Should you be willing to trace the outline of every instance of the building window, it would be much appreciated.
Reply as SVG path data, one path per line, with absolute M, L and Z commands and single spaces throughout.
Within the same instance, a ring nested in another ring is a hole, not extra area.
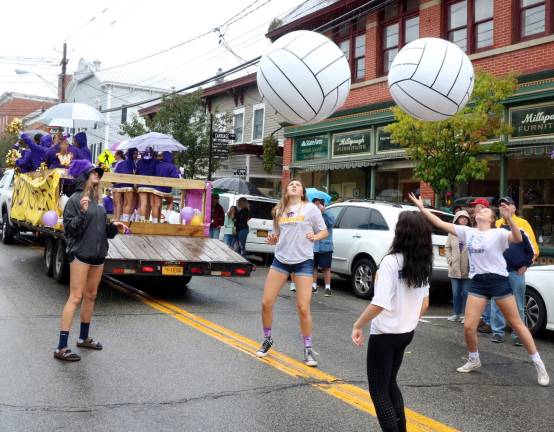
M 519 24 L 519 35 L 521 39 L 543 36 L 552 32 L 552 14 L 553 0 L 517 0 L 517 4 L 518 8 L 517 12 L 519 16 L 516 20 Z
M 382 57 L 383 61 L 382 68 L 383 74 L 387 73 L 396 55 L 401 48 L 408 43 L 419 38 L 419 2 L 415 0 L 404 0 L 393 3 L 385 8 L 382 14 Z
M 263 139 L 264 121 L 265 107 L 262 105 L 258 105 L 253 107 L 253 117 L 252 140 L 255 141 L 259 141 Z
M 341 49 L 349 62 L 353 81 L 362 81 L 365 77 L 365 63 L 366 41 L 365 26 L 366 16 L 342 24 L 334 30 L 334 38 L 337 44 Z
M 237 110 L 233 111 L 233 131 L 235 135 L 234 143 L 240 143 L 244 142 L 244 136 L 243 132 L 244 128 L 244 109 L 240 109 L 242 110 Z
M 493 20 L 494 0 L 465 0 L 463 1 L 452 1 L 447 4 L 447 39 L 460 47 L 464 52 L 469 53 L 487 48 L 493 46 L 493 38 L 494 24 Z

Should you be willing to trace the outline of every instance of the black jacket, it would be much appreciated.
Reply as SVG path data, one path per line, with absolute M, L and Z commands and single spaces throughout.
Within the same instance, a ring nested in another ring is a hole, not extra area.
M 108 251 L 108 238 L 114 238 L 118 231 L 112 223 L 108 223 L 105 209 L 93 200 L 90 201 L 86 212 L 82 212 L 80 208 L 80 201 L 82 197 L 84 184 L 86 180 L 86 176 L 82 175 L 75 180 L 76 190 L 71 196 L 66 204 L 63 214 L 63 219 L 64 231 L 67 245 L 66 252 L 70 255 L 86 259 L 91 259 L 106 258 Z
M 235 227 L 237 231 L 237 232 L 246 229 L 248 229 L 248 219 L 250 219 L 250 211 L 248 208 L 239 209 L 235 217 Z
M 508 271 L 516 271 L 523 266 L 530 267 L 532 264 L 534 253 L 533 248 L 529 239 L 525 231 L 522 229 L 520 230 L 523 240 L 521 243 L 510 243 L 509 248 L 504 253 L 504 257 L 506 261 Z M 509 230 L 511 229 L 508 225 L 503 225 L 502 228 Z

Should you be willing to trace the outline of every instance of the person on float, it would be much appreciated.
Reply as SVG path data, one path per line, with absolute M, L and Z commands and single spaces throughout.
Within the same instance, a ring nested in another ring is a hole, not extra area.
M 79 159 L 79 153 L 77 148 L 69 144 L 68 139 L 69 136 L 64 134 L 62 135 L 58 134 L 58 143 L 51 147 L 45 154 L 45 160 L 46 164 L 49 169 L 62 168 L 68 168 L 73 160 Z
M 124 193 L 117 191 L 112 188 L 112 198 L 114 209 L 114 220 L 119 220 L 122 214 L 124 197 Z M 125 159 L 125 153 L 121 150 L 117 150 L 114 155 L 115 157 L 115 161 L 112 165 L 112 169 L 115 173 L 117 167 L 119 163 L 123 162 Z
M 416 211 L 405 211 L 400 213 L 396 226 L 394 238 L 389 252 L 381 261 L 375 280 L 374 296 L 371 302 L 353 325 L 352 340 L 358 346 L 363 346 L 363 328 L 367 323 L 371 322 L 367 354 L 367 373 L 370 393 L 381 429 L 385 431 L 406 431 L 406 420 L 403 399 L 397 380 L 397 375 L 402 363 L 405 349 L 411 342 L 420 317 L 425 313 L 429 305 L 429 281 L 432 270 L 433 256 L 432 233 L 430 225 L 422 214 Z
M 21 158 L 16 161 L 16 167 L 20 169 L 18 170 L 22 173 L 32 172 L 38 169 L 38 168 L 43 161 L 46 153 L 46 149 L 40 145 L 35 143 L 35 142 L 29 135 L 25 133 L 21 135 L 21 139 L 27 147 Z
M 138 185 L 137 189 L 139 200 L 139 222 L 149 221 L 152 208 L 152 195 L 155 190 L 153 186 L 142 185 Z M 158 162 L 155 157 L 155 153 L 152 147 L 147 147 L 141 155 L 141 159 L 138 161 L 136 174 L 144 176 L 154 176 Z
M 74 145 L 78 151 L 79 159 L 83 159 L 88 160 L 92 162 L 92 155 L 88 147 L 87 142 L 87 138 L 86 133 L 82 131 L 76 134 L 73 139 Z
M 173 157 L 171 153 L 167 151 L 165 152 L 159 152 L 155 155 L 158 162 L 155 168 L 154 174 L 156 177 L 179 178 L 180 174 L 178 169 L 173 162 Z M 151 196 L 152 210 L 152 223 L 158 223 L 161 217 L 162 199 L 172 197 L 171 193 L 172 189 L 171 187 L 157 186 L 153 186 L 153 191 Z
M 41 137 L 40 144 L 46 151 L 51 148 L 53 143 L 53 139 L 51 135 L 50 134 L 46 134 Z
M 89 329 L 94 309 L 96 296 L 103 271 L 104 262 L 108 252 L 108 239 L 116 236 L 119 230 L 126 231 L 127 227 L 120 222 L 109 223 L 104 207 L 99 204 L 101 199 L 99 182 L 103 174 L 103 169 L 93 165 L 87 160 L 74 160 L 69 168 L 69 173 L 75 180 L 75 191 L 69 199 L 64 208 L 63 217 L 64 234 L 67 244 L 68 260 L 70 264 L 70 293 L 62 313 L 58 347 L 54 352 L 54 358 L 64 361 L 80 361 L 80 356 L 68 349 L 68 338 L 75 313 L 80 306 L 80 333 L 77 343 L 77 347 L 95 350 L 99 350 L 103 348 L 101 344 L 89 336 Z
M 34 143 L 38 145 L 40 145 L 41 139 L 43 136 L 43 134 L 41 133 L 36 133 L 33 137 Z
M 455 235 L 468 246 L 470 270 L 469 275 L 472 281 L 470 286 L 465 310 L 464 335 L 469 353 L 467 362 L 456 370 L 462 373 L 469 373 L 481 367 L 481 363 L 478 350 L 478 342 L 477 329 L 481 315 L 488 302 L 493 298 L 509 325 L 515 331 L 528 353 L 537 373 L 537 381 L 539 385 L 546 387 L 549 383 L 549 377 L 544 364 L 538 352 L 532 336 L 520 316 L 514 295 L 509 282 L 506 261 L 503 254 L 509 247 L 509 243 L 519 243 L 523 240 L 522 235 L 513 218 L 513 210 L 505 203 L 501 203 L 499 208 L 501 216 L 510 229 L 495 228 L 496 215 L 491 209 L 485 207 L 475 214 L 476 228 L 445 222 L 425 208 L 421 200 L 410 194 L 410 198 L 430 222 L 441 230 Z
M 276 245 L 274 259 L 265 282 L 262 303 L 262 318 L 264 339 L 256 354 L 259 357 L 266 357 L 273 344 L 272 334 L 273 308 L 280 291 L 287 281 L 290 275 L 294 272 L 297 288 L 296 301 L 304 347 L 304 361 L 307 366 L 316 367 L 317 363 L 312 345 L 312 319 L 310 309 L 310 305 L 312 297 L 312 288 L 314 261 L 314 242 L 326 238 L 328 234 L 321 212 L 313 203 L 308 202 L 303 184 L 298 180 L 291 180 L 288 185 L 280 201 L 273 210 L 273 232 L 267 239 L 268 244 Z
M 112 191 L 118 193 L 123 199 L 119 201 L 119 205 L 114 203 L 115 209 L 114 220 L 120 220 L 123 222 L 129 222 L 132 214 L 135 208 L 135 202 L 136 198 L 135 193 L 135 189 L 133 184 L 120 183 L 116 184 L 113 184 Z M 135 148 L 131 148 L 127 150 L 125 160 L 116 165 L 115 169 L 115 173 L 120 174 L 136 174 L 137 170 L 137 161 L 139 154 L 138 150 Z

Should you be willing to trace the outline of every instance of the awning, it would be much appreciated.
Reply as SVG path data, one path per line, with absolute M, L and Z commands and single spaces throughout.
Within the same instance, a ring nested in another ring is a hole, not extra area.
M 394 153 L 387 153 L 374 155 L 363 158 L 334 160 L 308 161 L 297 162 L 290 165 L 290 168 L 295 169 L 301 169 L 308 172 L 358 168 L 362 168 L 371 166 L 375 166 L 380 162 L 392 160 L 401 160 L 406 159 L 405 152 L 396 152 Z

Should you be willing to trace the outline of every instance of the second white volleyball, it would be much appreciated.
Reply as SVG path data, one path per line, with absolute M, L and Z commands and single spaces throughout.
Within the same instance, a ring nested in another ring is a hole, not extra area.
M 474 80 L 474 69 L 467 55 L 456 45 L 443 39 L 433 38 L 423 38 L 414 41 L 404 46 L 394 59 L 390 67 L 388 77 L 388 84 L 391 95 L 396 103 L 407 113 L 416 118 L 429 121 L 435 121 L 444 120 L 462 110 L 467 103 L 473 90 Z
M 344 103 L 348 95 L 351 81 L 350 68 L 347 60 L 340 48 L 324 35 L 314 32 L 301 30 L 289 33 L 275 41 L 267 53 L 261 58 L 257 75 L 258 89 L 264 99 L 282 116 L 289 122 L 295 125 L 316 123 L 328 117 Z

